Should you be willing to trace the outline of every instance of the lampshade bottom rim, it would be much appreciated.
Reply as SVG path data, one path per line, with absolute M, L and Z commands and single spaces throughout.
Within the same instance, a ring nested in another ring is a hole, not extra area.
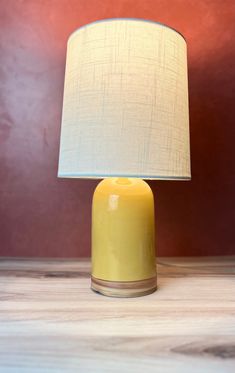
M 86 173 L 88 174 L 78 173 L 63 173 L 59 172 L 57 176 L 59 178 L 71 178 L 92 179 L 101 179 L 117 177 L 128 178 L 136 178 L 148 180 L 171 180 L 186 181 L 190 181 L 191 179 L 191 175 L 189 176 L 164 176 L 156 175 L 158 176 L 150 175 L 129 174 L 92 174 Z

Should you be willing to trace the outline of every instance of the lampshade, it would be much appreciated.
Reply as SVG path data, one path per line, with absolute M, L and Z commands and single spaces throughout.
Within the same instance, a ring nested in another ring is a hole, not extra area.
M 89 24 L 75 31 L 68 39 L 65 79 L 58 177 L 97 178 L 116 177 L 139 177 L 145 179 L 190 179 L 190 161 L 187 62 L 186 42 L 180 33 L 164 25 L 155 22 L 138 19 L 108 19 Z

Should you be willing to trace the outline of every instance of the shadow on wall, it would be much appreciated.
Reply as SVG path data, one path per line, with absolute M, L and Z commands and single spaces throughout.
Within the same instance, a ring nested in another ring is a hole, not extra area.
M 234 230 L 235 218 L 235 183 L 234 148 L 233 141 L 235 137 L 234 114 L 234 104 L 235 90 L 234 77 L 235 48 L 232 40 L 218 51 L 208 53 L 201 59 L 194 61 L 189 66 L 189 90 L 192 175 L 192 182 L 166 182 L 162 183 L 154 181 L 150 183 L 155 195 L 159 254 L 164 256 L 170 253 L 174 255 L 203 255 L 208 254 L 213 255 L 234 254 L 234 246 L 235 234 Z

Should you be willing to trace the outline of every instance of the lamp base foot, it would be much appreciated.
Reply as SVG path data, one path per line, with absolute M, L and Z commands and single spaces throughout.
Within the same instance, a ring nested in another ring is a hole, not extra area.
M 147 295 L 152 293 L 157 290 L 157 277 L 153 277 L 153 278 L 135 281 L 110 281 L 98 279 L 92 276 L 91 279 L 91 289 L 103 295 L 111 297 L 137 297 Z

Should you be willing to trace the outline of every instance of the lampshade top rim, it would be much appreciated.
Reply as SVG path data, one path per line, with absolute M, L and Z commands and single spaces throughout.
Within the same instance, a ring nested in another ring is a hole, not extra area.
M 163 23 L 147 19 L 139 18 L 128 18 L 123 17 L 119 18 L 110 18 L 97 20 L 84 25 L 83 25 L 75 30 L 71 33 L 68 39 L 69 40 L 77 33 L 81 30 L 85 28 L 95 24 L 100 23 L 115 21 L 130 21 L 145 22 L 163 26 L 179 34 L 184 40 L 186 43 L 186 39 L 183 34 L 174 28 Z

